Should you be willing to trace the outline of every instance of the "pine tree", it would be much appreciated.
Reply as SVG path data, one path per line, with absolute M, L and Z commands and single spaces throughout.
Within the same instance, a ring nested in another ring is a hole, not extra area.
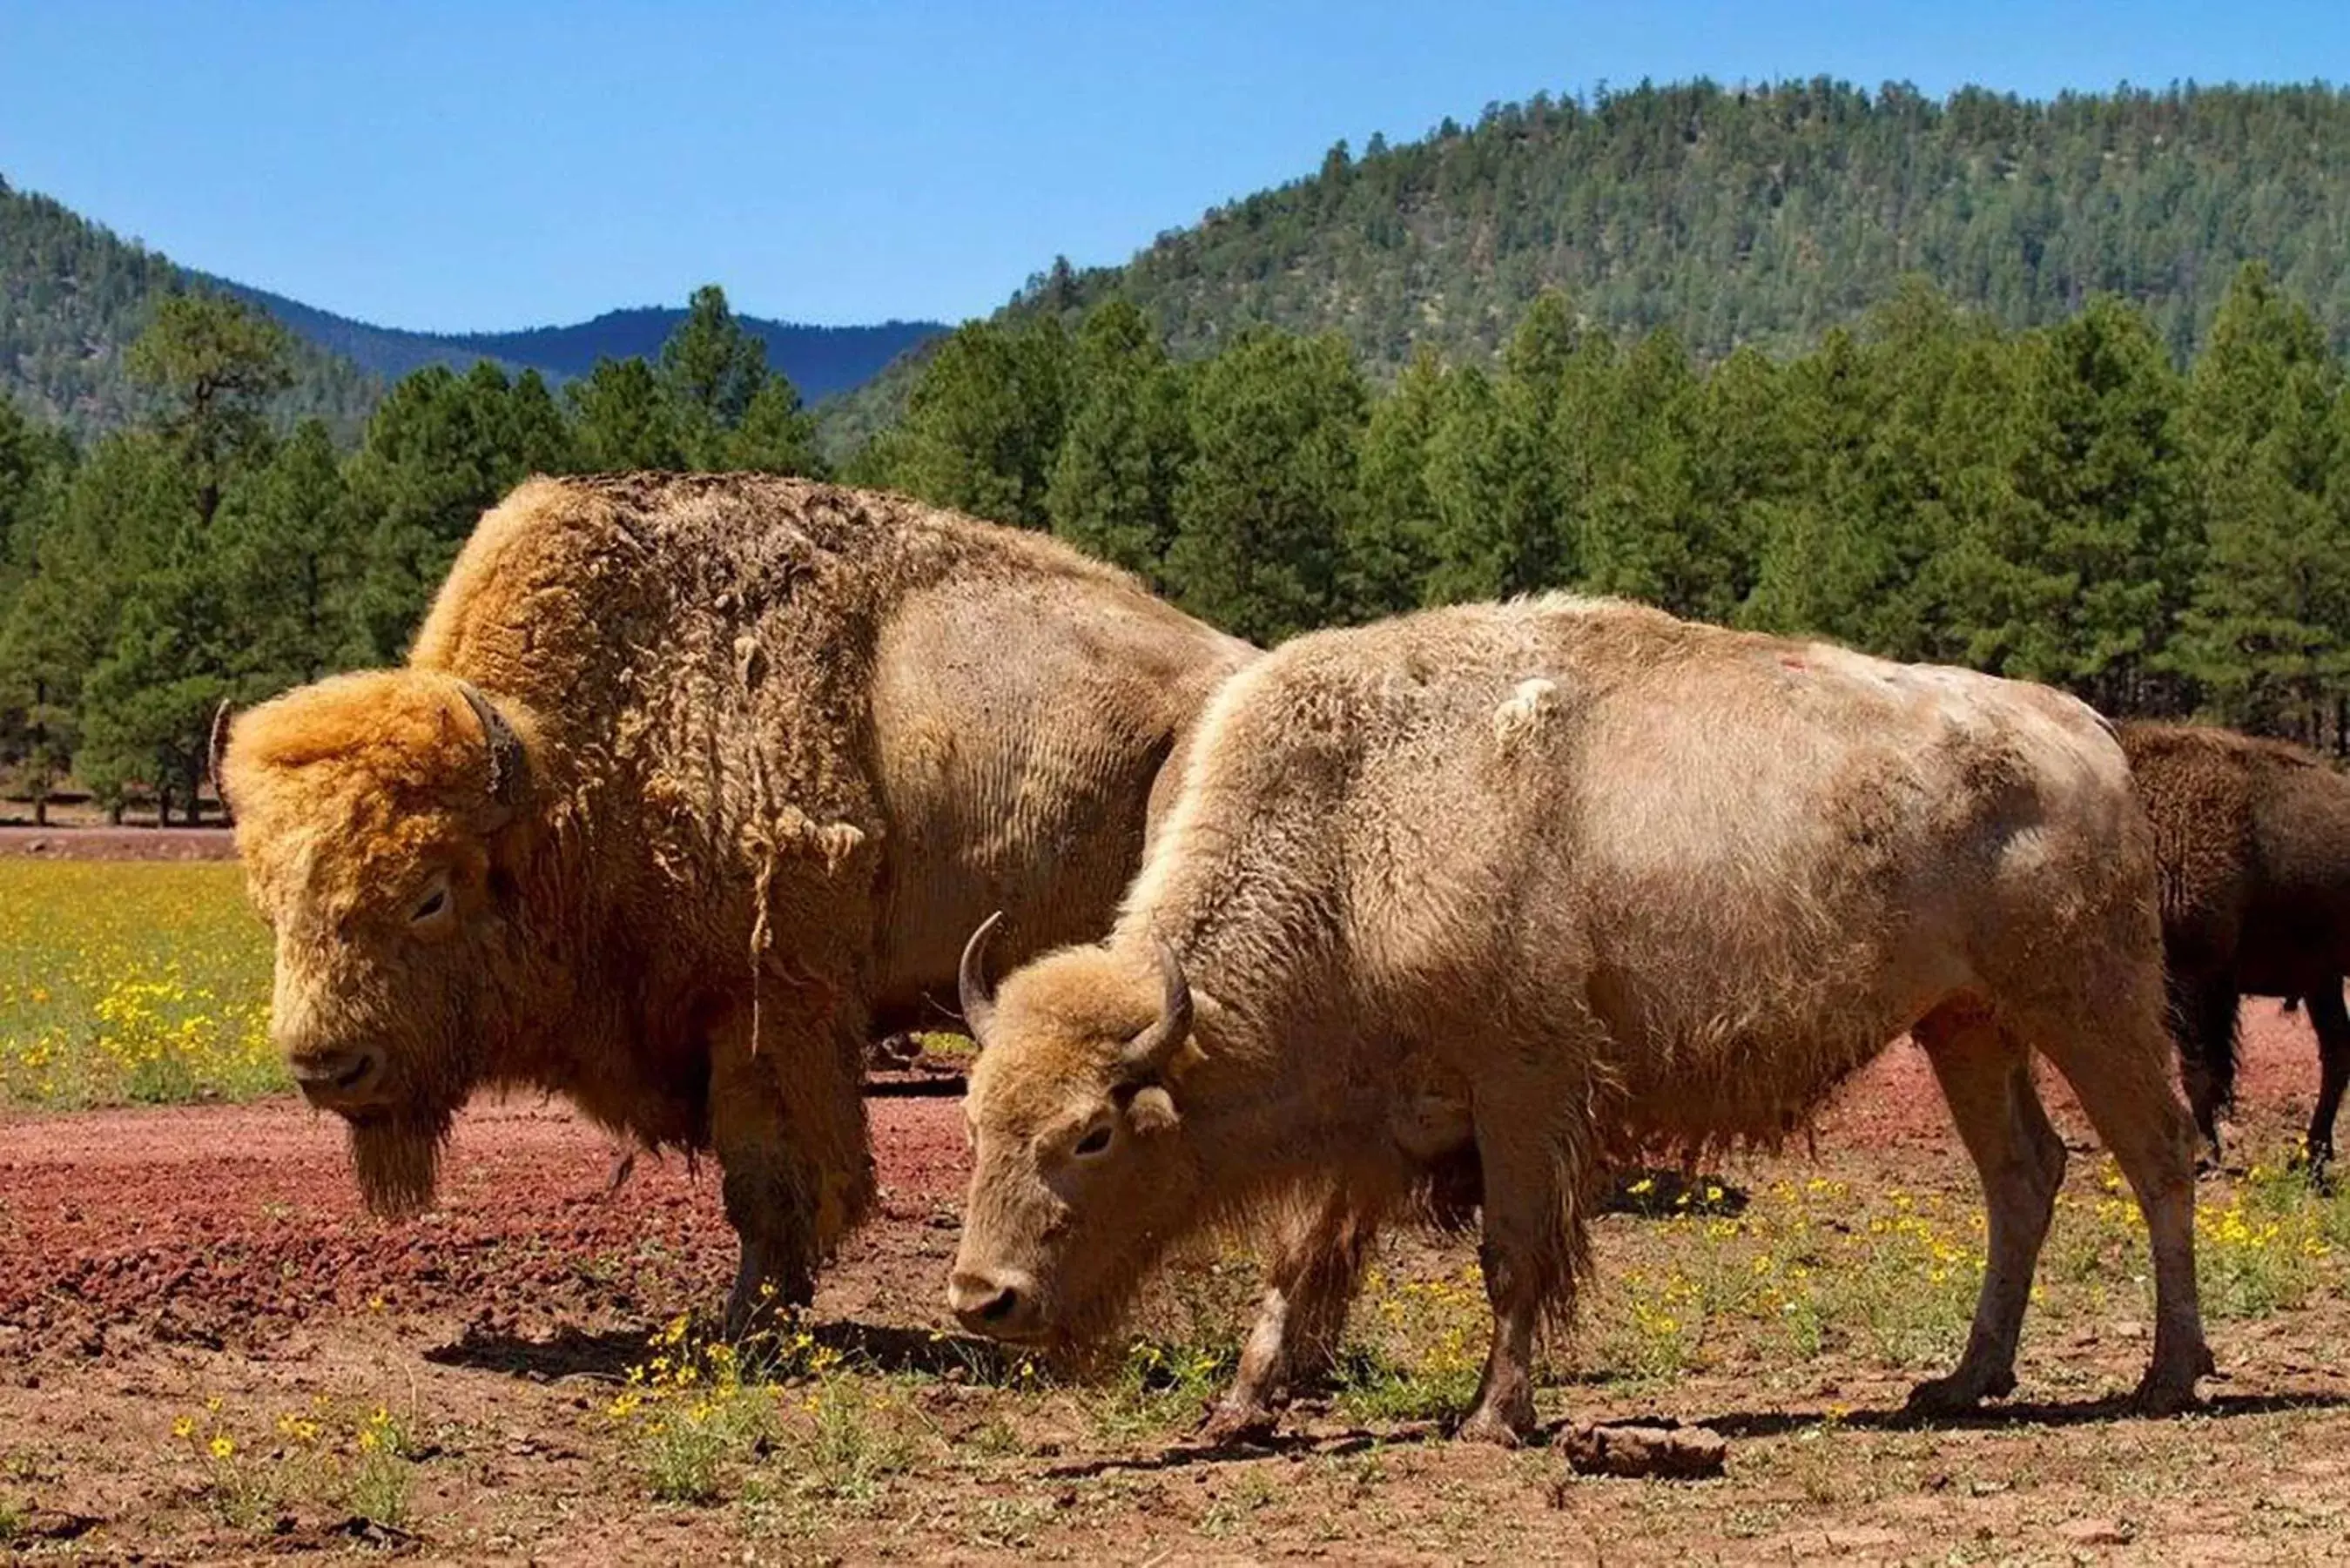
M 1355 463 L 1367 400 L 1364 383 L 1343 340 L 1333 335 L 1305 340 L 1253 328 L 1199 370 L 1191 389 L 1191 418 L 1196 454 L 1177 492 L 1178 533 L 1167 556 L 1167 575 L 1185 605 L 1195 613 L 1246 639 L 1266 644 L 1332 620 L 1340 610 L 1339 556 L 1357 500 Z
M 2276 293 L 2262 265 L 2245 266 L 2231 287 L 2190 377 L 2180 421 L 2208 543 L 2174 656 L 2179 668 L 2199 684 L 2205 704 L 2225 721 L 2314 740 L 2334 716 L 2329 689 L 2343 677 L 2344 639 L 2350 628 L 2350 535 L 2327 491 L 2335 464 L 2334 405 L 2341 391 L 2342 371 L 2308 310 Z
M 687 448 L 698 457 L 718 452 L 725 436 L 742 424 L 769 379 L 765 341 L 743 328 L 733 314 L 722 286 L 710 283 L 694 290 L 686 314 L 660 350 L 659 382 L 671 403 Z
M 1175 532 L 1174 492 L 1191 447 L 1182 384 L 1149 322 L 1129 303 L 1112 299 L 1088 315 L 1076 338 L 1071 385 L 1072 412 L 1048 481 L 1044 503 L 1054 534 L 1100 558 L 1133 570 L 1163 586 L 1163 558 Z
M 739 423 L 726 433 L 722 444 L 723 461 L 718 466 L 743 471 L 822 477 L 827 469 L 817 446 L 816 422 L 788 379 L 780 374 L 770 375 L 746 408 Z
M 231 489 L 220 517 L 222 580 L 235 611 L 238 628 L 225 672 L 238 700 L 250 701 L 319 678 L 337 666 L 348 640 L 349 598 L 359 569 L 340 465 L 323 421 L 304 421 L 278 449 L 271 463 Z
M 276 322 L 223 296 L 184 292 L 168 296 L 159 304 L 153 320 L 127 351 L 126 365 L 134 380 L 152 389 L 161 398 L 160 428 L 193 479 L 198 523 L 208 526 L 235 465 L 265 454 L 268 403 L 292 383 L 292 340 Z
M 931 502 L 995 521 L 1040 529 L 1051 525 L 1046 493 L 1066 427 L 1072 367 L 1069 344 L 1055 317 L 1017 331 L 983 322 L 967 323 L 939 346 L 910 399 L 906 418 L 888 445 L 882 482 Z
M 1447 404 L 1447 376 L 1432 352 L 1423 351 L 1410 360 L 1392 389 L 1370 408 L 1359 459 L 1359 501 L 1344 537 L 1339 589 L 1340 613 L 1348 622 L 1366 622 L 1418 607 L 1438 566 L 1438 538 L 1442 523 L 1430 484 L 1431 452 Z
M 600 358 L 588 376 L 570 384 L 567 390 L 573 415 L 574 458 L 586 471 L 678 470 L 689 467 L 688 432 L 680 429 L 674 408 L 654 370 L 639 358 L 614 359 Z

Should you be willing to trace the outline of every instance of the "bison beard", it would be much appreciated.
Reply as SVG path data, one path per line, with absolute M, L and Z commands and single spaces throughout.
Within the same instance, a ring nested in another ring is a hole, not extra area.
M 381 1220 L 411 1219 L 430 1208 L 436 1190 L 439 1158 L 450 1131 L 449 1117 L 423 1118 L 377 1116 L 350 1121 L 349 1142 L 356 1179 L 368 1210 Z

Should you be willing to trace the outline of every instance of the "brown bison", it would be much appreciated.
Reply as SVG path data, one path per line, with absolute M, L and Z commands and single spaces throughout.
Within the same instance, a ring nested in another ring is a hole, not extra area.
M 2199 1128 L 2217 1155 L 2217 1115 L 2231 1097 L 2236 1070 L 2238 997 L 2306 998 L 2320 1050 L 2320 1087 L 2305 1145 L 2313 1180 L 2324 1183 L 2333 1154 L 2333 1129 L 2350 1072 L 2350 1019 L 2343 1002 L 2343 977 L 2350 963 L 2350 780 L 2303 748 L 2204 727 L 2134 723 L 2119 732 L 2155 835 L 2168 972 L 2184 1076 Z
M 2208 1367 L 2193 1269 L 2191 1128 L 2169 1075 L 2152 848 L 2119 746 L 2090 709 L 2045 688 L 1686 623 L 1635 606 L 1558 597 L 1428 612 L 1371 628 L 1305 636 L 1231 679 L 1210 702 L 1177 796 L 1107 941 L 1046 955 L 990 990 L 982 928 L 965 959 L 966 1009 L 983 1043 L 965 1103 L 977 1156 L 949 1299 L 965 1324 L 1007 1339 L 1048 1345 L 1098 1339 L 1167 1251 L 1206 1226 L 1287 1219 L 1232 1408 L 1280 1386 L 1292 1348 L 1334 1339 L 1367 1235 L 1400 1202 L 1482 1169 L 1482 1260 L 1496 1331 L 1467 1436 L 1513 1441 L 1532 1428 L 1531 1351 L 1539 1319 L 1572 1310 L 1604 1162 L 1783 1137 L 1905 1029 L 1924 1045 L 1989 1200 L 1989 1263 L 1964 1358 L 1912 1396 L 1920 1410 L 1950 1411 L 2011 1390 L 2017 1334 L 2065 1159 L 2033 1085 L 2035 1051 L 2063 1072 L 2134 1188 L 2150 1230 L 2158 1321 L 2141 1407 L 2183 1406 Z
M 962 937 L 982 913 L 1008 906 L 1037 944 L 1099 934 L 1140 857 L 1153 786 L 1215 682 L 1253 651 L 1154 600 L 1128 577 L 1046 540 L 899 499 L 766 476 L 629 476 L 530 481 L 485 516 L 442 588 L 405 668 L 335 677 L 238 716 L 218 765 L 255 901 L 276 932 L 273 1032 L 306 1096 L 348 1120 L 358 1179 L 372 1208 L 396 1216 L 426 1204 L 452 1115 L 476 1088 L 526 1085 L 561 1092 L 629 1145 L 714 1149 L 743 1256 L 729 1314 L 738 1324 L 763 1296 L 806 1301 L 817 1262 L 865 1209 L 873 1184 L 859 1084 L 869 1035 L 946 1014 Z

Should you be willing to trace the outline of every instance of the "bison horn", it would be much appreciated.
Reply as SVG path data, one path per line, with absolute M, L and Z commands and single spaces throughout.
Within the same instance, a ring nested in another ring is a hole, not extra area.
M 993 1025 L 994 1011 L 993 990 L 986 973 L 986 950 L 993 932 L 1004 916 L 1000 909 L 983 920 L 970 938 L 962 952 L 959 969 L 959 999 L 961 1009 L 975 1044 L 983 1046 Z
M 1180 960 L 1169 942 L 1154 934 L 1153 940 L 1162 987 L 1160 1016 L 1129 1042 L 1123 1054 L 1125 1064 L 1136 1078 L 1156 1077 L 1190 1036 L 1193 1012 L 1192 995 Z
M 224 699 L 217 707 L 210 727 L 207 753 L 208 775 L 216 792 L 225 803 L 223 766 L 229 740 L 233 715 L 232 703 Z
M 499 805 L 513 805 L 524 772 L 525 753 L 522 742 L 509 723 L 484 694 L 471 683 L 459 681 L 459 691 L 483 729 L 489 753 L 489 794 Z

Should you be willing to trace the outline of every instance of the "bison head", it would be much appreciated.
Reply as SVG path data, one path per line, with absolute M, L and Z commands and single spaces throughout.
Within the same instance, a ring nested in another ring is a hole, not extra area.
M 532 788 L 523 716 L 470 685 L 442 674 L 400 670 L 335 677 L 250 711 L 215 733 L 215 775 L 233 809 L 251 898 L 276 934 L 272 1035 L 307 1098 L 347 1119 L 358 1179 L 369 1207 L 386 1216 L 417 1212 L 432 1199 L 440 1150 L 456 1110 L 473 1088 L 500 1071 L 484 1032 L 513 1021 L 515 986 L 525 963 L 514 869 L 520 804 Z
M 964 1109 L 976 1156 L 962 1238 L 949 1282 L 950 1303 L 963 1324 L 1001 1339 L 1051 1345 L 1087 1341 L 1113 1324 L 1152 1261 L 1196 1220 L 1200 1183 L 1169 1085 L 1189 1046 L 1193 1005 L 1180 964 L 1163 941 L 1137 953 L 1096 948 L 1065 949 L 1011 976 L 996 996 L 985 983 L 983 958 L 993 919 L 971 940 L 962 970 L 963 1008 L 982 1048 L 972 1074 Z

